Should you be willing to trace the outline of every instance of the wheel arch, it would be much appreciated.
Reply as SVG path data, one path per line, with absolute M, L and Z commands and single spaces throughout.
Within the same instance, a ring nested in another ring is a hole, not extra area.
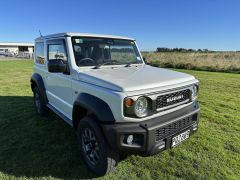
M 106 102 L 99 98 L 95 96 L 86 93 L 83 93 L 79 94 L 73 106 L 73 111 L 72 115 L 73 125 L 74 129 L 77 130 L 78 125 L 81 119 L 82 118 L 87 115 L 94 116 L 97 122 L 98 121 L 100 123 L 107 124 L 111 124 L 115 122 L 115 119 L 111 110 L 109 106 Z
M 39 87 L 38 88 L 43 98 L 45 103 L 47 104 L 48 103 L 48 99 L 47 98 L 45 86 L 42 78 L 40 74 L 36 73 L 35 73 L 31 76 L 30 83 L 31 83 L 31 87 L 32 91 L 33 91 L 35 87 Z

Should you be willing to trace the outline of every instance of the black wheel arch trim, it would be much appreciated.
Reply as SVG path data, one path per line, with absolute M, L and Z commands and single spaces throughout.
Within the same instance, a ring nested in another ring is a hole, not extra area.
M 79 106 L 86 109 L 89 112 L 95 115 L 100 122 L 106 124 L 111 124 L 115 122 L 115 119 L 113 114 L 109 106 L 106 102 L 99 98 L 95 96 L 85 93 L 80 93 L 74 103 L 73 108 L 73 112 L 75 109 L 75 107 Z M 74 115 L 74 112 L 73 113 Z
M 47 98 L 45 86 L 42 78 L 40 74 L 36 73 L 34 73 L 31 77 L 30 83 L 31 81 L 31 88 L 33 92 L 34 88 L 34 84 L 37 86 L 40 92 L 42 97 L 43 97 L 43 99 L 46 104 L 48 103 L 48 99 Z

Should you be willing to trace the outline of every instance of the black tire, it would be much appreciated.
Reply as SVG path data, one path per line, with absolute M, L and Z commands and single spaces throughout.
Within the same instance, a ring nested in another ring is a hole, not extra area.
M 82 119 L 81 120 L 78 126 L 77 136 L 81 154 L 84 161 L 89 169 L 95 174 L 99 176 L 102 176 L 111 172 L 114 171 L 118 161 L 119 153 L 115 151 L 112 150 L 107 143 L 100 128 L 97 123 L 92 117 L 87 116 Z M 88 143 L 85 138 L 87 130 L 91 130 L 95 137 L 90 139 L 95 139 L 96 142 L 92 142 Z M 90 150 L 89 146 L 90 146 L 95 150 Z M 91 155 L 92 153 L 92 157 L 91 159 Z M 85 147 L 88 146 L 88 148 Z
M 47 117 L 49 114 L 49 108 L 47 107 L 39 90 L 38 87 L 34 87 L 33 91 L 34 99 L 34 106 L 37 114 L 39 114 L 39 116 L 43 117 Z

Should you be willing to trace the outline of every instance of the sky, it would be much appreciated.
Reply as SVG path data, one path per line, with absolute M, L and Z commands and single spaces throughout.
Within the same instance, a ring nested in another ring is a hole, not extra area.
M 136 39 L 141 50 L 147 50 L 154 51 L 157 47 L 202 49 L 234 51 L 240 49 L 240 0 L 121 0 L 117 1 L 111 0 L 18 0 L 8 0 L 0 2 L 0 42 L 33 42 L 39 35 L 39 28 L 44 36 L 45 35 L 62 32 L 75 32 L 109 34 L 127 36 L 132 37 Z

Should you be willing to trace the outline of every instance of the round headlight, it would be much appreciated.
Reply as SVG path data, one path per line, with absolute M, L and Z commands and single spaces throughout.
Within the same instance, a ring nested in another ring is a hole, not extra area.
M 148 111 L 148 102 L 146 98 L 144 97 L 139 97 L 135 103 L 134 110 L 134 111 L 136 115 L 136 116 L 141 117 L 143 117 L 147 115 Z
M 193 100 L 197 97 L 198 93 L 198 86 L 196 85 L 193 86 L 192 94 L 192 98 Z

